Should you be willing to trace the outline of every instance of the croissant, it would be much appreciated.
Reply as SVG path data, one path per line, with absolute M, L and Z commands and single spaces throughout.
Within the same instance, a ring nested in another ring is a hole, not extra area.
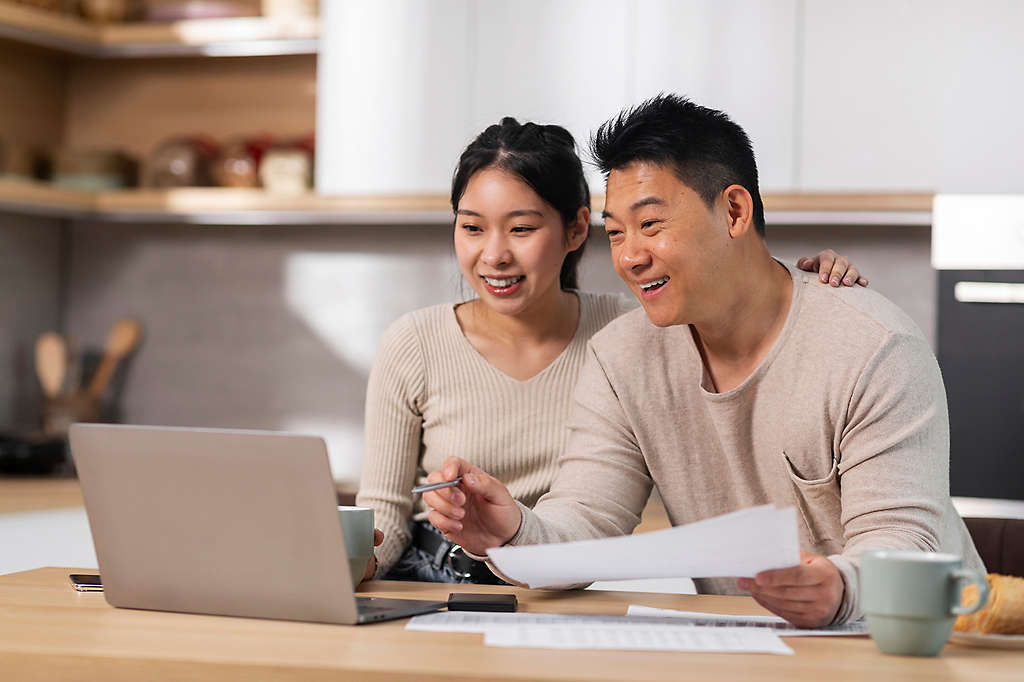
M 973 614 L 959 616 L 955 621 L 954 630 L 962 632 L 971 632 L 989 634 L 1024 634 L 1024 578 L 1008 576 L 991 573 L 987 576 L 990 592 L 988 603 L 985 607 Z M 972 605 L 978 602 L 978 591 L 976 585 L 965 586 L 962 597 L 964 605 Z

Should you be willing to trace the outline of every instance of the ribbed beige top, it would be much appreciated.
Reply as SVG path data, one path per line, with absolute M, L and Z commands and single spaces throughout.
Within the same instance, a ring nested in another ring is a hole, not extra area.
M 410 541 L 408 521 L 426 514 L 418 495 L 415 503 L 409 491 L 450 456 L 460 456 L 500 478 L 520 502 L 530 507 L 547 491 L 555 475 L 557 460 L 565 448 L 568 432 L 566 425 L 573 391 L 591 336 L 611 320 L 636 305 L 624 296 L 579 293 L 580 317 L 576 333 L 564 351 L 546 368 L 526 382 L 513 379 L 487 362 L 466 339 L 455 316 L 455 305 L 447 304 L 422 309 L 403 316 L 384 333 L 369 380 L 366 408 L 366 453 L 357 504 L 374 508 L 376 526 L 386 534 L 383 545 L 377 549 L 380 576 L 398 560 Z

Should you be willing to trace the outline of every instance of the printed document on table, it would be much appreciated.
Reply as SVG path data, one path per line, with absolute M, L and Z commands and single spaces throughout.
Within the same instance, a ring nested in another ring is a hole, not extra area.
M 793 654 L 793 650 L 773 633 L 766 630 L 686 627 L 633 626 L 622 629 L 603 627 L 555 627 L 532 626 L 489 630 L 485 634 L 485 644 L 489 646 L 564 649 L 596 649 L 665 651 Z
M 791 507 L 776 510 L 772 505 L 763 505 L 664 530 L 627 536 L 553 544 L 498 547 L 488 551 L 488 556 L 497 568 L 507 576 L 532 588 L 587 583 L 599 580 L 686 577 L 751 577 L 761 571 L 789 567 L 799 563 L 799 545 L 795 510 Z
M 867 635 L 867 629 L 864 621 L 860 620 L 845 624 L 815 629 L 806 629 L 800 628 L 777 616 L 745 616 L 683 611 L 650 607 L 639 605 L 629 605 L 626 616 L 662 618 L 678 618 L 682 624 L 704 627 L 734 627 L 771 630 L 780 637 L 803 636 L 846 636 Z

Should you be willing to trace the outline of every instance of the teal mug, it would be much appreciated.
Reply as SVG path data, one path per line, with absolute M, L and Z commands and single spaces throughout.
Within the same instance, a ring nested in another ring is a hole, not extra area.
M 374 517 L 373 510 L 367 507 L 347 506 L 339 506 L 338 508 L 353 587 L 359 586 L 373 553 L 374 525 Z
M 881 651 L 888 654 L 918 656 L 937 656 L 949 638 L 957 615 L 972 613 L 986 606 L 989 591 L 986 575 L 962 568 L 961 557 L 951 554 L 903 550 L 876 550 L 865 552 L 860 559 L 860 579 L 861 601 L 869 633 Z M 979 599 L 975 605 L 964 607 L 961 601 L 962 589 L 968 584 L 978 585 Z

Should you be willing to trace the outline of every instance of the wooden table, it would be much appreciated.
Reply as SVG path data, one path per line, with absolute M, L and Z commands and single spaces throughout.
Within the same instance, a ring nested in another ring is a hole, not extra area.
M 85 506 L 78 478 L 69 477 L 0 476 L 0 514 L 42 511 L 66 508 L 80 508 Z M 350 484 L 338 484 L 337 489 L 339 504 L 350 505 L 355 504 L 355 491 Z
M 413 632 L 404 630 L 405 620 L 357 627 L 127 610 L 109 607 L 100 593 L 76 593 L 68 583 L 70 569 L 46 568 L 0 577 L 0 679 L 12 682 L 26 680 L 104 680 L 110 682 L 149 680 L 188 680 L 198 682 L 229 680 L 481 680 L 733 680 L 929 680 L 1020 680 L 1024 669 L 1024 652 L 974 649 L 949 644 L 938 658 L 922 659 L 882 655 L 868 638 L 788 638 L 794 656 L 485 648 L 480 634 Z M 585 591 L 567 593 L 472 585 L 472 592 L 515 591 L 525 612 L 624 614 L 628 603 L 711 612 L 753 614 L 763 612 L 750 598 Z M 364 584 L 364 592 L 386 596 L 444 599 L 452 586 L 378 581 Z

